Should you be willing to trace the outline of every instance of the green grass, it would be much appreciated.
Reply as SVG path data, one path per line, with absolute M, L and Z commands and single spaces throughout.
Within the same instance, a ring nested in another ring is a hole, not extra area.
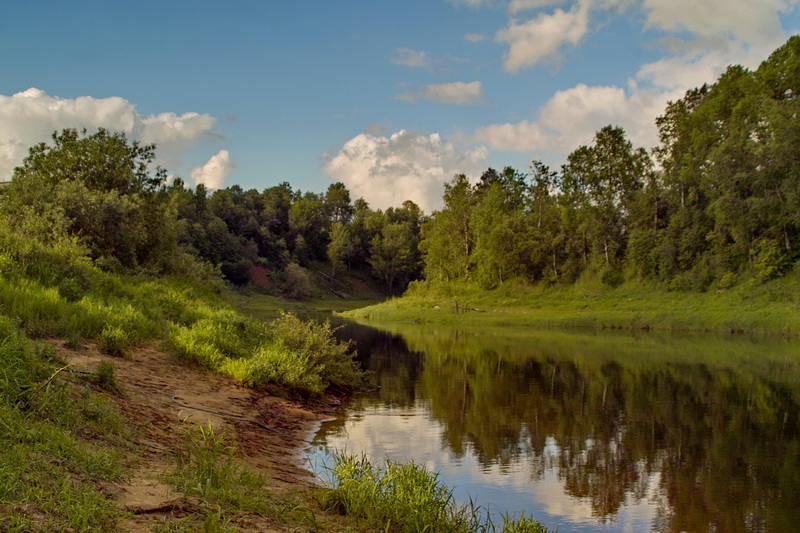
M 4 362 L 0 371 L 0 530 L 9 531 L 115 531 L 120 512 L 102 491 L 101 483 L 120 480 L 125 472 L 128 429 L 109 401 L 92 391 L 90 387 L 70 384 L 57 370 L 59 362 L 55 360 L 50 349 L 28 341 L 14 322 L 0 315 L 0 358 Z
M 518 282 L 509 282 L 494 290 L 482 290 L 470 284 L 437 284 L 416 282 L 404 296 L 362 309 L 340 313 L 344 317 L 377 322 L 410 322 L 472 326 L 497 325 L 514 326 L 645 329 L 676 331 L 708 331 L 795 335 L 800 334 L 800 272 L 793 272 L 785 277 L 762 284 L 749 282 L 728 289 L 703 293 L 673 292 L 656 283 L 630 282 L 616 288 L 610 288 L 598 283 L 580 283 L 569 286 L 532 286 Z
M 363 455 L 359 457 L 339 454 L 335 456 L 332 471 L 332 487 L 323 497 L 324 505 L 329 509 L 348 515 L 361 517 L 377 530 L 416 533 L 431 531 L 451 533 L 484 532 L 501 531 L 523 533 L 547 533 L 547 529 L 538 522 L 526 516 L 514 519 L 505 515 L 502 528 L 472 503 L 460 505 L 456 503 L 451 490 L 438 479 L 438 475 L 413 462 L 403 463 L 388 461 L 382 467 L 376 467 Z
M 246 511 L 263 514 L 272 509 L 264 478 L 252 473 L 240 466 L 234 456 L 234 448 L 228 444 L 225 437 L 214 429 L 210 422 L 207 426 L 198 425 L 188 432 L 185 445 L 177 458 L 176 471 L 169 477 L 169 481 L 188 496 L 194 496 L 201 499 L 205 508 L 224 508 L 230 512 Z
M 6 228 L 0 228 L 0 312 L 16 321 L 27 334 L 34 337 L 57 337 L 67 339 L 72 346 L 78 346 L 85 339 L 96 341 L 101 350 L 110 355 L 124 357 L 133 349 L 146 343 L 166 339 L 172 350 L 184 359 L 232 376 L 244 384 L 253 387 L 285 387 L 302 394 L 317 394 L 329 387 L 351 388 L 359 382 L 358 372 L 346 347 L 335 341 L 328 326 L 318 327 L 298 320 L 280 310 L 278 301 L 268 303 L 277 318 L 265 325 L 263 316 L 255 318 L 232 308 L 225 300 L 243 301 L 216 281 L 124 275 L 102 271 L 82 256 L 80 247 L 60 240 L 53 253 L 52 247 L 33 240 L 20 239 Z

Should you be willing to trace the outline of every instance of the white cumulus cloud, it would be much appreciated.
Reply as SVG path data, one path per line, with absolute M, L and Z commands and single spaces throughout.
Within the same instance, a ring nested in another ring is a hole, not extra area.
M 8 96 L 0 95 L 0 180 L 10 178 L 14 167 L 20 164 L 32 145 L 48 141 L 54 131 L 66 128 L 86 129 L 90 132 L 100 127 L 125 134 L 146 143 L 156 143 L 158 163 L 170 170 L 180 166 L 184 154 L 200 142 L 214 136 L 215 119 L 208 114 L 188 113 L 181 115 L 166 113 L 155 115 L 143 115 L 137 112 L 135 105 L 121 97 L 95 98 L 86 96 L 70 99 L 51 96 L 36 87 Z
M 657 131 L 654 125 L 654 118 L 662 113 L 669 99 L 679 97 L 681 93 L 666 93 L 651 89 L 627 91 L 621 88 L 610 86 L 590 86 L 580 84 L 570 89 L 557 92 L 540 110 L 537 120 L 525 120 L 521 122 L 492 125 L 476 129 L 474 139 L 495 149 L 507 151 L 534 152 L 549 158 L 565 159 L 566 155 L 582 144 L 590 144 L 596 131 L 609 124 L 623 127 L 634 145 L 650 148 L 657 144 Z
M 425 99 L 439 103 L 458 104 L 465 104 L 481 102 L 483 100 L 482 85 L 480 81 L 468 82 L 470 83 L 458 82 L 429 85 L 425 86 L 422 91 L 403 94 L 397 97 L 400 99 L 413 102 L 419 99 Z
M 408 198 L 429 212 L 442 206 L 443 185 L 457 174 L 477 175 L 485 169 L 489 150 L 483 147 L 467 150 L 459 150 L 453 143 L 443 140 L 439 134 L 428 135 L 408 130 L 401 130 L 387 137 L 364 134 L 356 136 L 343 145 L 337 154 L 328 158 L 324 167 L 327 174 L 346 185 L 354 197 L 364 197 L 373 208 L 386 208 L 399 205 Z
M 540 12 L 524 23 L 512 17 L 507 28 L 498 32 L 495 39 L 509 45 L 505 58 L 505 69 L 512 73 L 558 55 L 565 45 L 577 46 L 602 12 L 617 14 L 634 5 L 640 7 L 645 18 L 642 29 L 659 32 L 664 36 L 657 41 L 664 56 L 660 59 L 640 66 L 635 78 L 628 81 L 627 87 L 578 85 L 558 92 L 532 117 L 522 121 L 488 125 L 475 130 L 472 139 L 499 150 L 527 152 L 537 152 L 547 157 L 562 159 L 579 145 L 590 143 L 596 131 L 607 124 L 623 126 L 634 144 L 650 148 L 657 143 L 656 117 L 662 114 L 668 101 L 681 98 L 687 89 L 714 82 L 732 63 L 754 68 L 788 37 L 781 25 L 780 15 L 800 6 L 800 0 L 572 0 L 568 10 L 556 9 L 551 12 Z M 556 2 L 545 0 L 510 0 L 509 9 L 512 13 L 526 9 L 539 9 Z
M 521 23 L 514 19 L 510 21 L 509 26 L 496 34 L 495 41 L 509 44 L 504 63 L 505 70 L 511 73 L 517 73 L 523 68 L 532 66 L 544 59 L 556 56 L 565 44 L 577 46 L 588 31 L 590 6 L 590 1 L 581 1 L 573 6 L 568 12 L 559 8 L 552 13 L 542 13 L 531 19 Z
M 234 167 L 230 159 L 230 153 L 226 150 L 220 150 L 217 154 L 211 157 L 204 165 L 197 167 L 193 167 L 190 172 L 191 179 L 197 184 L 203 184 L 209 189 L 219 189 L 224 187 L 225 180 L 227 176 Z
M 647 15 L 646 28 L 652 28 L 671 33 L 687 32 L 697 37 L 721 36 L 757 45 L 764 44 L 774 47 L 776 37 L 781 41 L 784 34 L 778 13 L 787 11 L 798 3 L 794 0 L 643 0 L 643 7 Z

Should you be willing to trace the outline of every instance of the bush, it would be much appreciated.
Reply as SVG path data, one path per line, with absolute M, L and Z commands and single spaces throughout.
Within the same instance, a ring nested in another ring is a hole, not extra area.
M 285 278 L 284 287 L 285 294 L 292 299 L 301 300 L 305 299 L 311 296 L 312 292 L 312 287 L 310 277 L 307 270 L 295 263 L 291 263 L 284 269 L 284 274 Z
M 322 382 L 326 387 L 332 385 L 350 387 L 355 387 L 361 384 L 362 375 L 353 355 L 351 343 L 338 341 L 333 335 L 335 330 L 331 328 L 329 321 L 321 323 L 310 321 L 303 321 L 291 313 L 282 313 L 280 317 L 270 324 L 272 337 L 288 351 L 292 353 L 301 360 L 308 360 L 310 365 L 318 370 Z

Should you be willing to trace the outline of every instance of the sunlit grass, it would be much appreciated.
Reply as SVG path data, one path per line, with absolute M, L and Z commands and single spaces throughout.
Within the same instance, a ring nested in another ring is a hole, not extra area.
M 50 351 L 27 340 L 12 321 L 0 315 L 0 358 L 4 362 L 0 371 L 0 530 L 9 531 L 114 531 L 120 511 L 104 494 L 98 483 L 119 480 L 123 475 L 126 462 L 120 449 L 127 438 L 129 431 L 110 403 L 89 390 L 69 384 L 54 373 L 55 362 Z
M 332 469 L 331 489 L 323 495 L 323 504 L 329 509 L 348 515 L 358 516 L 377 529 L 415 533 L 431 531 L 454 533 L 505 531 L 519 533 L 547 533 L 547 529 L 540 523 L 528 517 L 522 516 L 518 518 L 504 517 L 502 527 L 495 524 L 493 518 L 472 502 L 459 505 L 455 500 L 451 489 L 441 482 L 437 474 L 414 462 L 404 463 L 389 461 L 377 468 L 364 456 L 337 454 Z
M 800 272 L 793 272 L 785 277 L 765 283 L 745 282 L 733 288 L 703 293 L 670 291 L 654 282 L 629 282 L 617 288 L 586 282 L 568 286 L 532 286 L 518 282 L 509 282 L 493 290 L 483 290 L 467 283 L 435 284 L 422 282 L 414 283 L 405 296 L 359 310 L 344 312 L 342 316 L 379 322 L 406 322 L 478 326 L 489 325 L 596 328 L 651 329 L 674 331 L 696 331 L 741 332 L 800 335 Z

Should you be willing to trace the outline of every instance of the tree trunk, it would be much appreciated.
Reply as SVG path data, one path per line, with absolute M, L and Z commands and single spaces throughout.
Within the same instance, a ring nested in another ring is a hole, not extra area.
M 552 263 L 554 274 L 554 276 L 557 283 L 558 281 L 558 274 L 557 270 L 556 257 L 555 250 L 553 250 L 552 255 Z

